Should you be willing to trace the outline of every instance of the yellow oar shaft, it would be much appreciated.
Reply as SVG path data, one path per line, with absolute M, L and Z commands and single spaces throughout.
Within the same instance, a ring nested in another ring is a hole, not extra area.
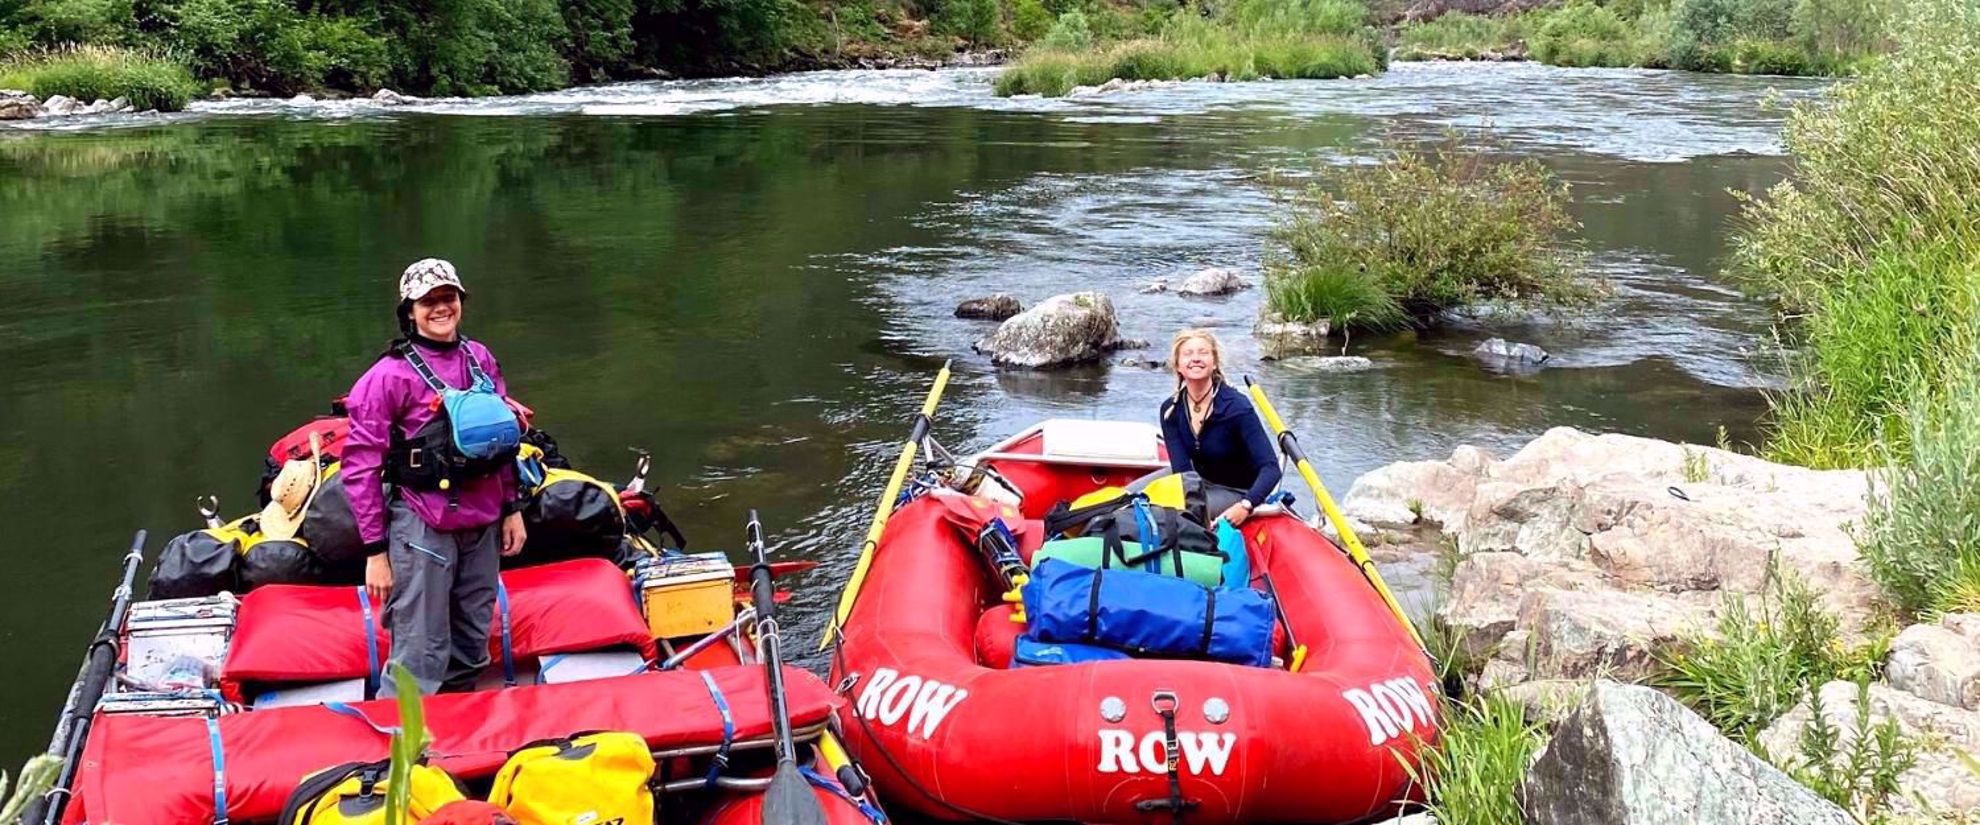
M 876 503 L 875 514 L 861 548 L 858 560 L 838 603 L 834 617 L 821 641 L 821 650 L 829 646 L 836 637 L 852 609 L 898 495 L 913 464 L 920 442 L 927 434 L 932 417 L 950 377 L 950 364 L 945 362 L 927 395 L 885 487 Z
M 1263 391 L 1262 386 L 1247 379 L 1250 394 L 1257 409 L 1273 432 L 1281 448 L 1292 459 L 1299 473 L 1310 488 L 1328 519 L 1335 527 L 1347 552 L 1382 599 L 1419 647 L 1425 647 L 1423 640 L 1385 583 L 1356 534 L 1306 458 L 1296 439 L 1288 429 Z

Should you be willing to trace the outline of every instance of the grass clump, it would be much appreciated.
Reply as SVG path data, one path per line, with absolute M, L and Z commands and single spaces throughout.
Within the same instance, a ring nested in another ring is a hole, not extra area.
M 1288 199 L 1286 214 L 1272 233 L 1285 252 L 1267 262 L 1267 308 L 1295 322 L 1356 315 L 1355 326 L 1376 327 L 1402 320 L 1425 326 L 1445 311 L 1482 303 L 1522 307 L 1558 308 L 1584 303 L 1600 291 L 1580 274 L 1579 257 L 1570 240 L 1577 225 L 1567 213 L 1567 187 L 1537 162 L 1494 162 L 1481 150 L 1462 145 L 1454 137 L 1431 147 L 1391 146 L 1380 163 L 1346 167 Z
M 1819 467 L 1861 466 L 1887 458 L 1901 463 L 1909 458 L 1903 407 L 1942 392 L 1958 360 L 1968 357 L 1973 320 L 1980 312 L 1980 234 L 1980 154 L 1980 88 L 1969 79 L 1980 75 L 1980 5 L 1954 0 L 1923 0 L 1899 29 L 1897 51 L 1871 65 L 1856 82 L 1834 87 L 1822 102 L 1799 105 L 1790 115 L 1784 138 L 1798 165 L 1796 176 L 1746 206 L 1729 265 L 1732 274 L 1773 295 L 1798 323 L 1788 333 L 1801 347 L 1789 360 L 1796 385 L 1772 410 L 1768 457 Z
M 1365 24 L 1366 8 L 1351 0 L 1244 0 L 1209 18 L 1186 7 L 1156 24 L 1157 34 L 1111 37 L 1079 10 L 1065 12 L 1035 46 L 998 76 L 994 88 L 998 95 L 1035 94 L 1058 97 L 1078 86 L 1093 86 L 1112 80 L 1174 80 L 1213 76 L 1235 81 L 1261 79 L 1323 79 L 1378 73 L 1385 65 Z
M 81 46 L 29 52 L 0 61 L 0 88 L 22 89 L 43 98 L 62 94 L 86 102 L 127 98 L 136 110 L 176 111 L 184 108 L 201 88 L 188 69 L 175 61 L 136 50 L 105 46 Z
M 1980 376 L 1970 367 L 1943 395 L 1919 400 L 1908 415 L 1909 459 L 1880 472 L 1859 547 L 1873 577 L 1893 604 L 1907 617 L 1926 617 L 1941 612 L 1980 608 L 1980 467 Z
M 1426 807 L 1438 825 L 1515 825 L 1523 821 L 1517 793 L 1528 764 L 1544 740 L 1540 724 L 1527 721 L 1522 705 L 1500 696 L 1488 696 L 1445 706 L 1444 721 L 1436 748 L 1419 748 L 1420 764 L 1403 763 L 1411 778 L 1425 789 Z
M 1881 635 L 1858 649 L 1846 649 L 1841 641 L 1838 619 L 1820 606 L 1816 594 L 1797 578 L 1775 576 L 1754 607 L 1738 593 L 1725 596 L 1715 636 L 1695 636 L 1661 655 L 1664 672 L 1655 680 L 1658 686 L 1688 705 L 1730 738 L 1753 747 L 1759 734 L 1813 690 L 1836 679 L 1870 679 L 1879 671 L 1891 637 Z
M 1868 678 L 1856 680 L 1855 713 L 1846 729 L 1837 727 L 1821 709 L 1816 689 L 1809 692 L 1807 699 L 1812 712 L 1809 724 L 1800 731 L 1793 754 L 1766 755 L 1802 784 L 1851 813 L 1857 821 L 1877 825 L 1889 822 L 1889 801 L 1900 792 L 1899 777 L 1916 764 L 1918 744 L 1903 738 L 1901 727 L 1895 717 L 1886 718 L 1882 723 L 1873 723 Z

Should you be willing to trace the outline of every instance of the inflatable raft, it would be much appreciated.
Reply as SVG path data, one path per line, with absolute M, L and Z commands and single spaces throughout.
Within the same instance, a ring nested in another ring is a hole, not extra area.
M 130 603 L 131 579 L 142 556 L 139 536 L 108 620 L 65 709 L 51 752 L 66 759 L 58 789 L 32 811 L 26 822 L 155 825 L 274 822 L 305 776 L 341 763 L 385 760 L 400 712 L 395 700 L 371 698 L 392 640 L 359 586 L 277 585 L 201 598 Z M 630 573 L 603 559 L 581 559 L 504 571 L 490 642 L 491 665 L 477 690 L 424 698 L 429 759 L 479 799 L 510 755 L 532 743 L 597 731 L 631 732 L 651 748 L 658 821 L 754 825 L 775 759 L 767 673 L 749 639 L 755 626 L 735 573 L 718 554 L 690 557 L 672 554 Z M 840 699 L 812 673 L 782 669 L 788 719 L 813 791 L 830 825 L 876 825 L 883 820 L 831 730 Z M 206 680 L 202 686 L 145 690 L 160 678 Z M 668 577 L 671 564 L 690 568 L 693 575 Z
M 837 637 L 831 677 L 852 702 L 841 710 L 851 749 L 891 804 L 939 818 L 1214 825 L 1257 822 L 1347 823 L 1364 820 L 1417 796 L 1405 766 L 1438 735 L 1437 685 L 1429 660 L 1368 578 L 1332 541 L 1282 506 L 1261 507 L 1241 528 L 1254 586 L 1276 594 L 1282 613 L 1272 667 L 1151 658 L 1012 668 L 1012 646 L 1023 629 L 975 543 L 983 524 L 998 517 L 1013 531 L 1027 563 L 1046 538 L 1041 520 L 1054 506 L 1107 486 L 1129 487 L 1168 467 L 1155 427 L 1132 423 L 1050 420 L 955 465 L 978 472 L 973 496 L 934 482 L 891 513 Z

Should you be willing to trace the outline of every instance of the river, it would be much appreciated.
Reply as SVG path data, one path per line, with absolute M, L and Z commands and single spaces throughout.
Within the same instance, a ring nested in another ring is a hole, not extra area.
M 1218 328 L 1240 372 L 1264 381 L 1339 495 L 1360 472 L 1394 460 L 1440 458 L 1462 442 L 1504 451 L 1557 424 L 1697 441 L 1751 438 L 1775 377 L 1765 345 L 1770 312 L 1717 275 L 1740 192 L 1760 192 L 1786 173 L 1770 89 L 1805 98 L 1821 85 L 1797 80 L 1511 65 L 1404 64 L 1373 80 L 1199 84 L 1071 100 L 995 99 L 985 70 L 812 73 L 763 79 L 623 84 L 518 98 L 383 107 L 368 103 L 211 102 L 165 118 L 112 117 L 0 128 L 0 520 L 10 526 L 0 546 L 0 656 L 11 675 L 0 683 L 0 763 L 41 748 L 133 529 L 149 528 L 153 554 L 170 535 L 197 527 L 194 496 L 216 493 L 227 516 L 249 512 L 266 445 L 347 388 L 391 335 L 397 272 L 417 257 L 450 257 L 473 292 L 465 327 L 499 354 L 511 388 L 583 468 L 623 482 L 636 446 L 652 449 L 660 496 L 698 549 L 739 548 L 744 511 L 758 508 L 779 554 L 827 562 L 795 584 L 798 637 L 816 636 L 910 416 L 945 358 L 956 367 L 934 429 L 959 450 L 1046 417 L 1152 418 L 1172 380 L 1159 371 L 1115 365 L 1041 374 L 994 369 L 969 346 L 991 327 L 949 317 L 959 299 L 1006 290 L 1030 302 L 1080 287 L 1109 292 L 1127 335 L 1162 344 L 1187 323 Z M 1383 137 L 1431 138 L 1448 129 L 1544 163 L 1570 182 L 1593 266 L 1618 286 L 1602 308 L 1565 324 L 1519 316 L 1461 320 L 1435 333 L 1353 341 L 1375 370 L 1326 376 L 1259 360 L 1249 333 L 1263 290 L 1213 300 L 1138 293 L 1139 284 L 1215 265 L 1256 273 L 1275 211 L 1265 180 L 1372 157 Z M 1491 335 L 1538 343 L 1556 356 L 1536 374 L 1497 374 L 1466 355 Z

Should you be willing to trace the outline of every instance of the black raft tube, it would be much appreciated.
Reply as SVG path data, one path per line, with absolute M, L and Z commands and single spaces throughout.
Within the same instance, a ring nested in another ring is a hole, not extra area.
M 64 805 L 69 797 L 95 708 L 112 676 L 118 657 L 121 633 L 132 599 L 135 576 L 142 562 L 146 531 L 138 530 L 124 559 L 120 583 L 113 593 L 109 615 L 88 648 L 77 682 L 73 685 L 58 721 L 48 752 L 63 759 L 56 784 L 50 791 L 30 804 L 22 820 L 27 825 L 55 825 L 61 818 Z
M 766 672 L 767 689 L 775 738 L 777 765 L 770 784 L 765 791 L 761 810 L 763 825 L 826 825 L 825 814 L 809 783 L 798 770 L 796 749 L 789 723 L 776 611 L 773 579 L 756 511 L 751 509 L 747 523 L 746 542 L 756 561 L 751 570 L 751 589 L 757 617 L 756 631 Z

